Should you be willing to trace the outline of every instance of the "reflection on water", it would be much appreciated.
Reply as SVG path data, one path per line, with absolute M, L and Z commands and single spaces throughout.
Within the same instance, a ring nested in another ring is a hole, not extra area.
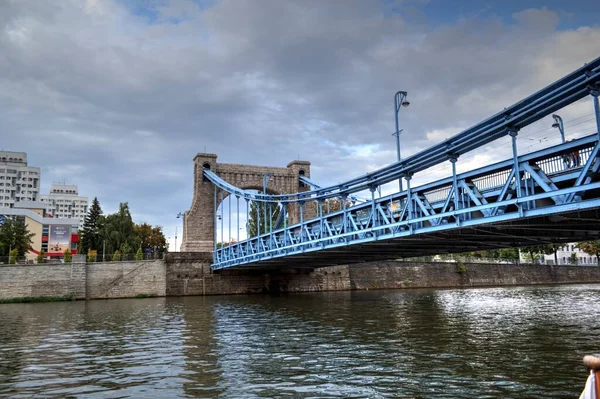
M 156 397 L 440 397 L 486 398 L 577 397 L 587 377 L 580 360 L 585 353 L 597 352 L 600 335 L 600 308 L 597 304 L 600 285 L 581 286 L 329 293 L 274 297 L 259 296 L 166 298 L 62 303 L 0 305 L 0 396 L 19 398 L 32 396 L 93 398 Z

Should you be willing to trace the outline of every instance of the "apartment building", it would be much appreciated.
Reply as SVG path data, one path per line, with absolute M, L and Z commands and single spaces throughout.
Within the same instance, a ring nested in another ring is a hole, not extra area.
M 59 184 L 52 184 L 48 195 L 40 195 L 40 201 L 44 203 L 46 208 L 46 215 L 56 218 L 77 219 L 82 224 L 87 213 L 89 201 L 88 197 L 79 196 L 78 191 L 78 187 L 75 185 Z
M 39 192 L 41 172 L 39 167 L 28 166 L 26 153 L 22 152 L 0 151 L 0 207 L 14 208 L 15 204 L 21 201 L 35 201 L 39 200 Z

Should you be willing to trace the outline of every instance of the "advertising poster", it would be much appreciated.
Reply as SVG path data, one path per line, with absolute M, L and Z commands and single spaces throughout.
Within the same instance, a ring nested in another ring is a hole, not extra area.
M 56 225 L 49 226 L 48 252 L 63 252 L 70 247 L 71 235 L 70 230 L 70 226 Z

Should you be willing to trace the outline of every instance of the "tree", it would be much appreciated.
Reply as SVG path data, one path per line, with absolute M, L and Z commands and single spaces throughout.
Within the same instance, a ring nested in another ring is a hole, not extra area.
M 252 201 L 250 205 L 248 225 L 248 236 L 251 237 L 256 236 L 258 231 L 258 223 L 260 219 L 260 234 L 265 234 L 270 231 L 269 227 L 272 225 L 274 230 L 276 227 L 276 222 L 281 211 L 280 205 L 276 203 L 269 204 L 264 202 Z M 265 222 L 265 213 L 267 217 Z
M 578 258 L 576 253 L 572 253 L 570 257 L 569 258 L 569 264 L 576 265 L 578 264 Z
M 124 243 L 127 243 L 129 248 L 134 248 L 139 246 L 137 242 L 138 240 L 134 230 L 134 226 L 128 204 L 127 202 L 119 204 L 119 211 L 113 214 L 111 214 L 99 220 L 99 225 L 101 222 L 101 238 L 106 244 L 106 252 L 110 253 L 119 250 Z
M 71 263 L 72 261 L 72 256 L 71 252 L 69 248 L 67 248 L 64 252 L 64 262 L 67 263 Z
M 0 228 L 0 256 L 8 256 L 10 251 L 17 249 L 17 256 L 24 256 L 32 246 L 32 238 L 35 234 L 28 231 L 26 225 L 20 220 L 11 218 L 7 218 Z
M 81 231 L 80 248 L 80 253 L 87 253 L 90 249 L 95 250 L 100 250 L 102 246 L 101 230 L 102 212 L 98 199 L 95 197 L 89 210 L 84 220 L 83 227 Z
M 554 255 L 554 259 L 555 265 L 558 265 L 558 261 L 557 252 L 561 247 L 561 245 L 556 243 L 551 243 L 549 244 L 541 245 L 539 246 L 541 251 L 542 252 L 546 255 Z
M 143 260 L 143 254 L 141 246 L 137 251 L 135 257 L 136 260 L 139 261 Z
M 516 248 L 503 248 L 498 251 L 498 258 L 503 259 L 518 260 L 519 258 L 519 250 Z
M 43 250 L 42 249 L 38 255 L 36 260 L 38 264 L 46 263 L 45 262 L 45 251 Z
M 131 247 L 127 242 L 125 242 L 120 246 L 119 250 L 120 254 L 121 252 L 122 260 L 130 260 L 133 251 Z
M 138 246 L 144 249 L 148 248 L 149 249 L 155 250 L 155 248 L 157 252 L 165 252 L 167 246 L 167 242 L 165 237 L 161 226 L 154 226 L 154 227 L 147 223 L 143 223 L 139 224 L 135 224 L 134 229 L 138 242 Z
M 600 240 L 596 240 L 592 241 L 585 241 L 578 243 L 577 243 L 576 247 L 581 250 L 588 254 L 594 256 L 595 254 L 598 265 L 600 266 Z
M 545 254 L 546 250 L 546 246 L 544 245 L 536 245 L 534 246 L 529 246 L 521 247 L 520 250 L 527 253 L 528 255 L 528 260 L 532 262 L 533 263 L 538 263 L 536 262 L 542 254 Z M 549 249 L 547 250 L 552 250 L 553 252 L 553 249 Z
M 341 199 L 335 198 L 330 198 L 321 202 L 321 209 L 323 216 L 343 209 L 343 203 Z M 310 214 L 317 216 L 319 215 L 317 201 L 311 201 L 309 204 L 309 209 L 313 212 Z M 346 201 L 346 208 L 348 208 L 353 204 L 349 201 Z

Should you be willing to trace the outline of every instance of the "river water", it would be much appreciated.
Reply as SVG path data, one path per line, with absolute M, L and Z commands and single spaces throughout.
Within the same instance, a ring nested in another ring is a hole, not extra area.
M 277 297 L 257 296 L 197 297 L 83 301 L 76 302 L 0 305 L 0 397 L 161 398 L 212 397 L 237 398 L 272 397 L 517 398 L 577 398 L 587 377 L 581 362 L 582 355 L 600 351 L 600 285 L 498 288 L 454 290 L 420 290 L 303 294 Z

